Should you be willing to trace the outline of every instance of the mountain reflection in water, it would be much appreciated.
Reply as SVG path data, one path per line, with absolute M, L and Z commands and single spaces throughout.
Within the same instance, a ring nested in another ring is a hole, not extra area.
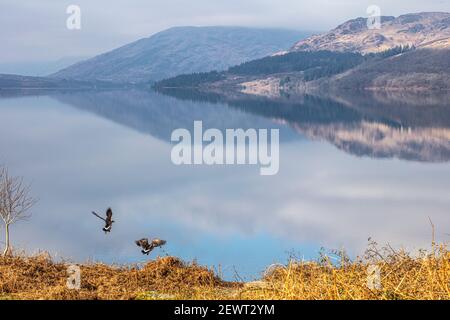
M 429 95 L 422 93 L 374 93 L 342 92 L 337 96 L 319 97 L 310 95 L 294 96 L 281 96 L 275 99 L 241 94 L 225 95 L 182 90 L 165 90 L 164 93 L 184 100 L 205 101 L 220 103 L 226 103 L 231 107 L 253 114 L 263 116 L 279 123 L 284 123 L 299 133 L 311 139 L 328 141 L 345 152 L 359 156 L 367 156 L 375 158 L 396 158 L 415 161 L 436 162 L 445 162 L 450 160 L 450 93 L 433 93 Z

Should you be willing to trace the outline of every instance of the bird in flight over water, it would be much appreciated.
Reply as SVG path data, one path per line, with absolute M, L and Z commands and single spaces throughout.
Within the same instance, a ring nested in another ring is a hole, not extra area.
M 142 238 L 144 239 L 137 240 L 135 241 L 136 245 L 142 248 L 141 252 L 144 254 L 149 255 L 150 252 L 155 248 L 160 247 L 166 244 L 166 242 L 167 241 L 156 238 L 149 242 L 147 238 Z
M 105 222 L 105 226 L 102 230 L 106 233 L 111 232 L 112 224 L 113 223 L 116 221 L 112 220 L 112 216 L 113 214 L 111 208 L 108 208 L 106 212 L 106 219 L 97 214 L 96 212 L 92 211 L 92 214 L 99 218 Z

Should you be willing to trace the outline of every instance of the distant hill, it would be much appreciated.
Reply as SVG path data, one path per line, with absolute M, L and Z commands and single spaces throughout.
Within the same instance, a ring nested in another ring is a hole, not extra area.
M 316 90 L 348 89 L 379 90 L 450 90 L 450 13 L 416 13 L 393 17 L 382 17 L 381 30 L 369 30 L 366 18 L 359 18 L 345 22 L 328 33 L 312 36 L 295 44 L 290 50 L 230 67 L 227 71 L 188 75 L 182 75 L 156 83 L 157 88 L 187 87 L 191 86 L 200 87 L 207 91 L 237 90 L 248 94 L 270 96 L 278 96 L 284 93 L 295 92 L 310 92 Z
M 115 86 L 108 82 L 97 81 L 93 81 L 89 82 L 83 81 L 60 79 L 54 79 L 46 77 L 39 77 L 25 76 L 10 74 L 0 74 L 0 90 L 5 89 L 75 89 L 84 89 L 107 88 L 111 88 Z
M 61 79 L 88 80 L 97 80 L 127 83 L 137 83 L 155 81 L 185 73 L 203 72 L 214 70 L 223 70 L 233 65 L 270 55 L 281 50 L 286 50 L 296 41 L 310 35 L 304 32 L 274 29 L 261 29 L 238 27 L 175 27 L 156 34 L 87 60 L 75 64 L 57 72 L 50 76 Z
M 423 13 L 414 13 L 398 16 L 400 17 L 381 17 L 381 29 L 368 29 L 367 24 L 367 18 L 359 18 L 347 21 L 336 28 L 324 34 L 315 35 L 298 42 L 292 47 L 290 51 L 312 51 L 325 50 L 345 52 L 371 53 L 384 51 L 398 46 L 433 47 L 445 45 L 442 40 L 450 40 L 450 13 L 440 12 L 427 12 Z

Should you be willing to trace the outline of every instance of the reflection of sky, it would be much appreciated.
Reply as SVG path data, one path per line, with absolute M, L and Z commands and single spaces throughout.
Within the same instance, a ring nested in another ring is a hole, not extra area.
M 330 248 L 346 248 L 353 254 L 362 253 L 370 235 L 380 243 L 388 242 L 412 248 L 429 245 L 431 240 L 430 217 L 437 228 L 437 240 L 445 240 L 450 227 L 449 210 L 450 165 L 358 158 L 339 151 L 329 144 L 302 140 L 281 145 L 280 173 L 275 176 L 260 176 L 258 166 L 190 167 L 173 165 L 170 160 L 170 146 L 162 141 L 126 128 L 83 111 L 78 110 L 46 97 L 0 99 L 0 162 L 8 165 L 14 175 L 22 175 L 32 182 L 33 192 L 40 200 L 34 209 L 32 221 L 15 225 L 12 230 L 14 245 L 29 250 L 46 249 L 56 255 L 76 260 L 94 259 L 109 262 L 137 262 L 145 260 L 132 240 L 145 236 L 157 236 L 168 240 L 166 252 L 189 260 L 196 258 L 200 263 L 222 268 L 227 277 L 233 277 L 234 269 L 246 276 L 255 275 L 270 263 L 286 261 L 290 252 L 310 258 L 323 246 Z M 101 211 L 112 205 L 117 222 L 111 234 L 106 236 L 101 232 L 102 223 L 90 214 L 91 210 Z

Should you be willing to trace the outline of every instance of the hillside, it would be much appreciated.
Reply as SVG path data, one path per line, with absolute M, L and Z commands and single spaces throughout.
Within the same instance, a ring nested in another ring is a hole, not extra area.
M 377 90 L 450 90 L 450 13 L 419 13 L 403 15 L 398 17 L 383 17 L 381 30 L 368 30 L 367 19 L 359 18 L 345 22 L 331 31 L 322 35 L 313 36 L 299 42 L 289 51 L 243 63 L 229 68 L 226 72 L 189 75 L 183 75 L 157 83 L 158 87 L 202 87 L 205 91 L 218 88 L 238 90 L 248 94 L 268 96 L 279 96 L 281 91 L 287 93 L 298 92 L 305 93 L 318 90 L 350 89 Z
M 239 27 L 176 27 L 161 32 L 82 62 L 77 63 L 50 76 L 61 79 L 90 80 L 135 83 L 154 81 L 184 73 L 202 72 L 214 70 L 223 70 L 233 65 L 266 56 L 278 51 L 288 49 L 297 39 L 306 37 L 308 34 L 296 31 L 272 29 L 259 29 Z
M 450 39 L 450 13 L 444 13 L 430 12 L 428 13 L 415 13 L 403 15 L 396 17 L 381 17 L 381 29 L 367 29 L 367 18 L 359 18 L 348 21 L 340 25 L 336 28 L 324 34 L 316 35 L 300 41 L 295 44 L 290 51 L 310 51 L 325 50 L 345 52 L 352 52 L 367 53 L 380 52 L 401 45 L 406 46 L 408 45 L 418 47 L 436 46 L 442 39 Z
M 326 51 L 318 51 L 316 52 L 293 52 L 282 55 L 275 55 L 262 58 L 243 63 L 239 65 L 231 67 L 227 70 L 221 72 L 213 71 L 205 73 L 197 73 L 181 75 L 171 78 L 158 81 L 154 87 L 161 88 L 194 87 L 205 86 L 216 83 L 227 86 L 243 84 L 250 79 L 258 79 L 263 77 L 278 76 L 283 76 L 286 83 L 289 82 L 290 75 L 295 77 L 298 73 L 303 80 L 309 81 L 341 73 L 362 63 L 367 59 L 359 53 L 346 53 Z
M 340 89 L 364 89 L 375 90 L 379 89 L 402 90 L 406 88 L 409 90 L 450 90 L 450 49 L 427 49 L 416 50 L 371 63 L 364 64 L 359 67 L 354 69 L 347 73 L 326 80 L 322 85 L 329 86 Z

